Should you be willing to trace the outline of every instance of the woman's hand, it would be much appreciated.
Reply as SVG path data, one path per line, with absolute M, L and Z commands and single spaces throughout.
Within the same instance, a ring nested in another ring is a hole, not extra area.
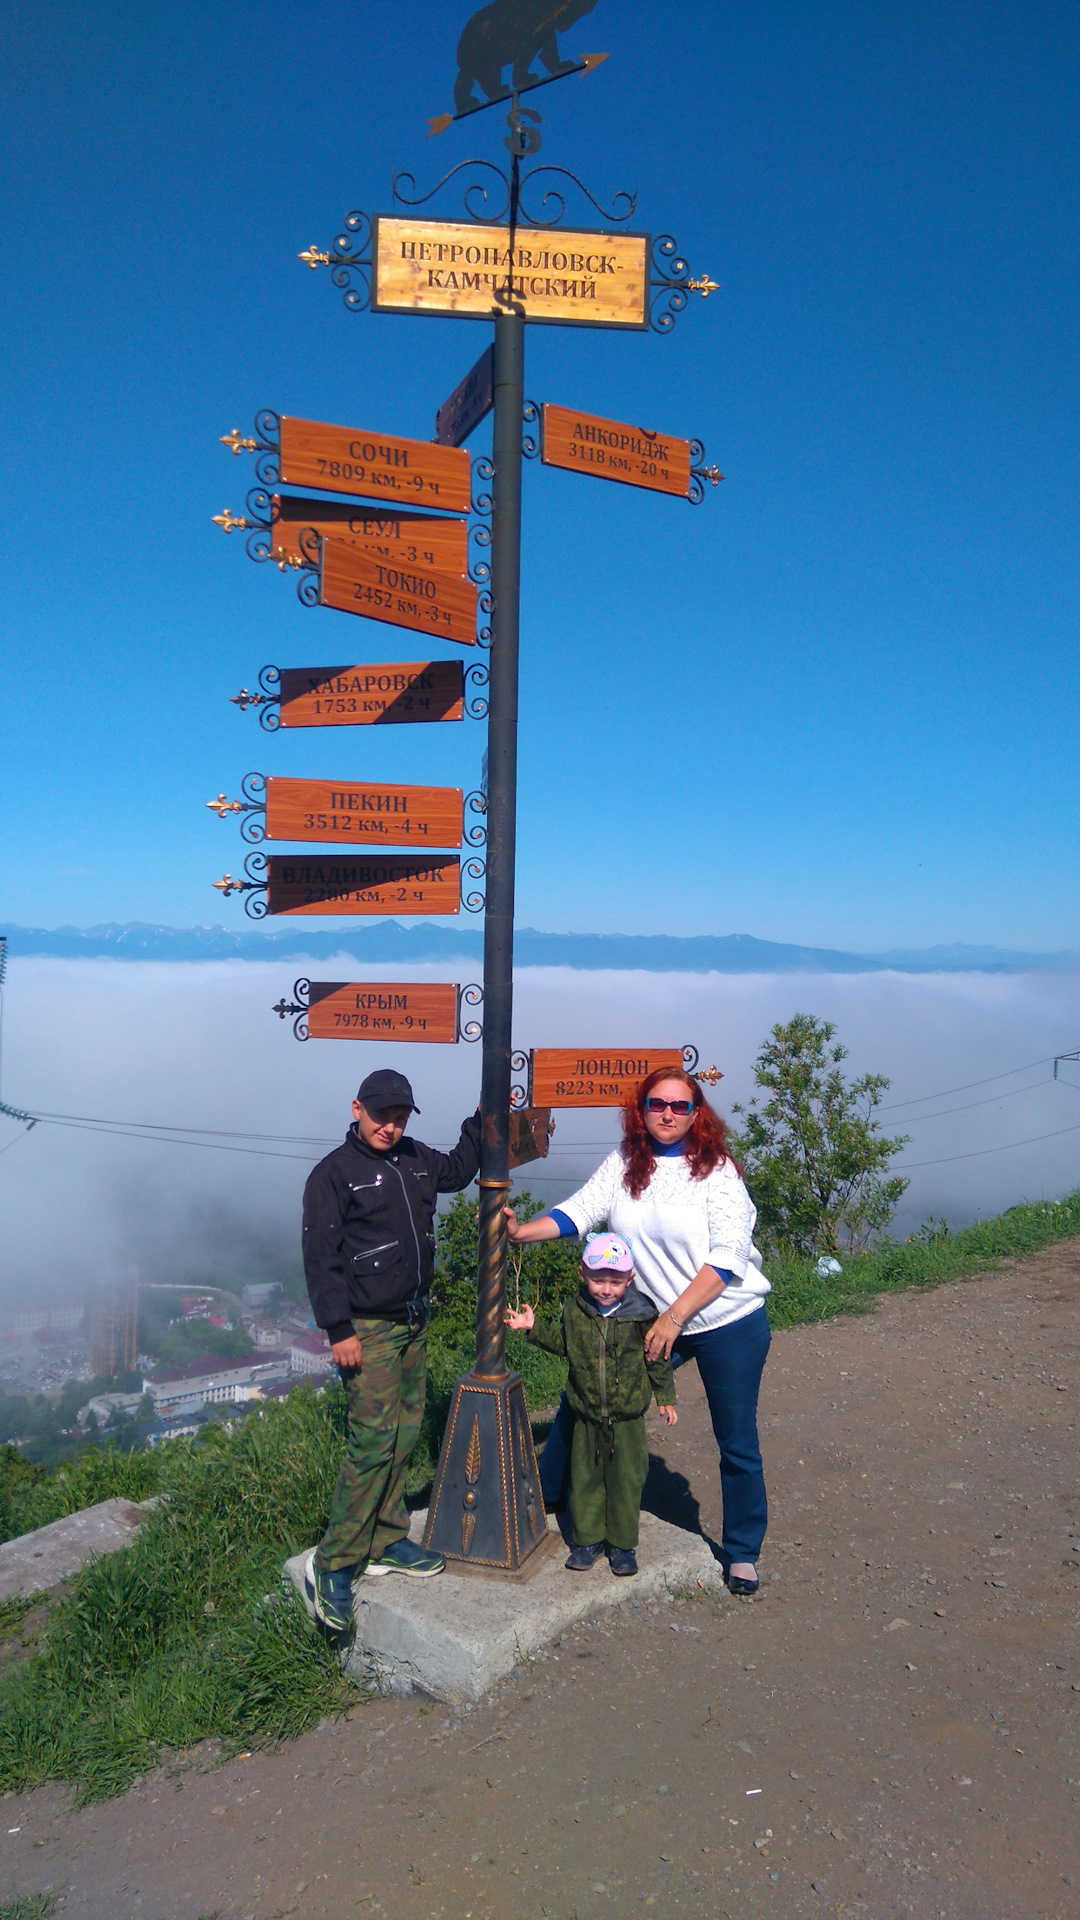
M 533 1328 L 535 1318 L 533 1309 L 530 1305 L 526 1305 L 518 1311 L 508 1308 L 505 1315 L 505 1323 L 511 1330 L 528 1332 Z
M 665 1425 L 671 1427 L 678 1423 L 678 1413 L 675 1404 L 658 1404 L 657 1410 Z
M 513 1244 L 517 1244 L 521 1230 L 514 1211 L 511 1207 L 507 1206 L 502 1209 L 508 1240 Z
M 645 1332 L 644 1345 L 646 1358 L 651 1361 L 660 1358 L 668 1359 L 681 1330 L 676 1327 L 670 1316 L 669 1312 L 665 1309 Z
M 331 1355 L 335 1364 L 344 1369 L 360 1369 L 362 1362 L 362 1348 L 360 1340 L 354 1335 L 331 1346 Z

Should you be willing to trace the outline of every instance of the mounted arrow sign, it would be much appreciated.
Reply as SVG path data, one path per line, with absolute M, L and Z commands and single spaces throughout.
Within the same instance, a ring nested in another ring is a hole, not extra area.
M 460 859 L 454 855 L 432 855 L 424 859 L 370 855 L 349 858 L 331 854 L 324 858 L 266 857 L 266 911 L 272 914 L 327 915 L 403 915 L 458 914 L 460 907 Z
M 532 1054 L 530 1104 L 560 1108 L 621 1106 L 631 1097 L 644 1078 L 658 1068 L 669 1068 L 683 1073 L 684 1049 L 677 1047 L 597 1050 L 592 1054 L 582 1049 L 535 1049 Z
M 420 566 L 392 563 L 336 540 L 323 540 L 320 547 L 319 604 L 467 645 L 477 645 L 477 588 L 468 580 Z
M 493 347 L 489 346 L 437 412 L 435 438 L 439 444 L 460 447 L 492 408 L 494 395 L 494 364 Z
M 463 829 L 463 794 L 461 789 L 422 786 L 314 780 L 249 774 L 244 781 L 244 792 L 253 797 L 246 802 L 207 802 L 222 817 L 233 810 L 250 814 L 264 811 L 263 827 L 245 820 L 245 837 L 250 843 L 262 838 L 267 840 L 338 843 L 376 842 L 384 846 L 409 845 L 418 841 L 441 847 L 461 847 Z
M 285 416 L 279 416 L 278 478 L 286 485 L 319 487 L 355 496 L 390 500 L 400 505 L 421 504 L 457 512 L 468 512 L 471 504 L 471 468 L 469 455 L 463 450 L 390 435 Z
M 461 721 L 464 711 L 464 665 L 459 661 L 385 663 L 304 669 L 281 669 L 278 675 L 280 694 L 280 727 L 296 727 Z
M 542 405 L 542 463 L 687 498 L 691 497 L 694 442 L 559 406 Z
M 649 234 L 515 227 L 512 247 L 505 227 L 374 215 L 372 311 L 430 313 L 489 320 L 509 296 L 529 321 L 646 329 L 649 324 Z M 324 474 L 311 484 L 334 485 Z
M 307 1034 L 309 1038 L 402 1041 L 453 1044 L 458 1041 L 458 985 L 435 983 L 336 983 L 311 981 L 307 991 Z
M 468 526 L 466 520 L 360 508 L 345 502 L 278 494 L 272 496 L 270 541 L 273 560 L 296 566 L 313 563 L 315 556 L 310 542 L 300 543 L 308 530 L 322 537 L 331 538 L 404 565 L 419 564 L 462 577 L 468 571 Z

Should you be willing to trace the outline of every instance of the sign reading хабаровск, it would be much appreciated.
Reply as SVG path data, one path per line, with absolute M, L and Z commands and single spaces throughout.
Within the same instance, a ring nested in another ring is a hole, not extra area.
M 280 728 L 336 725 L 460 721 L 464 716 L 464 668 L 459 661 L 430 661 L 426 662 L 376 663 L 279 670 Z
M 490 319 L 507 290 L 528 321 L 640 328 L 649 326 L 649 236 L 644 234 L 516 228 L 513 250 L 508 243 L 508 229 L 474 224 L 374 216 L 372 311 L 418 312 Z

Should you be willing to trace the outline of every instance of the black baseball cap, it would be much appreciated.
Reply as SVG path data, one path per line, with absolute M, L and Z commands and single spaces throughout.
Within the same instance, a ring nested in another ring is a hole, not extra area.
M 380 1110 L 396 1106 L 407 1106 L 415 1112 L 419 1112 L 414 1099 L 412 1087 L 405 1076 L 391 1069 L 384 1069 L 371 1072 L 361 1084 L 356 1096 L 357 1100 L 370 1110 Z

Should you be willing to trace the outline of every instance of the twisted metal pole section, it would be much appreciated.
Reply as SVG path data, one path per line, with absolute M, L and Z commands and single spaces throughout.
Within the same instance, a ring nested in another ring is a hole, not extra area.
M 522 444 L 521 425 L 524 396 L 524 315 L 504 308 L 495 318 L 493 457 L 494 465 L 491 576 L 493 607 L 489 678 L 486 908 L 484 934 L 484 1024 L 481 1105 L 482 1120 L 475 1376 L 504 1377 L 507 1241 L 502 1212 L 509 1190 L 509 1149 L 516 816 Z

